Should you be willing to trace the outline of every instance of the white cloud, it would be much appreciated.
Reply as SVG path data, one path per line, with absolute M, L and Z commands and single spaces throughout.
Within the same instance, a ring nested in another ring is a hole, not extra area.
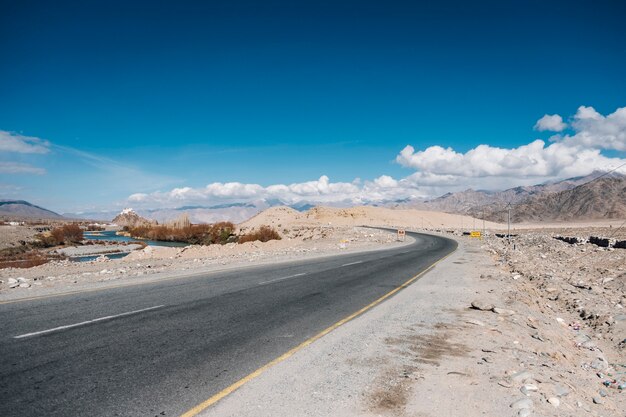
M 0 173 L 11 174 L 29 174 L 42 175 L 46 173 L 45 169 L 37 167 L 22 163 L 14 162 L 4 162 L 0 161 Z
M 49 142 L 36 137 L 24 136 L 16 133 L 0 130 L 0 152 L 8 152 L 32 154 L 44 154 L 49 152 L 50 143 Z
M 405 147 L 396 158 L 397 162 L 403 166 L 415 169 L 420 174 L 450 181 L 449 176 L 456 177 L 460 180 L 472 178 L 485 178 L 489 177 L 519 179 L 535 178 L 539 179 L 563 178 L 588 174 L 595 170 L 606 170 L 622 164 L 626 159 L 604 156 L 601 150 L 626 150 L 626 108 L 620 108 L 605 118 L 591 107 L 581 106 L 574 117 L 572 125 L 574 135 L 552 136 L 552 143 L 547 146 L 543 140 L 538 139 L 528 144 L 513 148 L 504 148 L 487 145 L 480 145 L 464 153 L 457 152 L 451 148 L 432 146 L 418 152 L 410 145 Z
M 546 114 L 538 120 L 534 126 L 535 130 L 542 131 L 550 131 L 559 132 L 563 130 L 567 127 L 567 124 L 563 122 L 563 120 L 561 116 L 557 114 L 551 115 Z
M 408 144 L 396 157 L 397 163 L 416 171 L 404 178 L 396 179 L 387 175 L 382 175 L 370 181 L 332 182 L 325 174 L 316 180 L 289 184 L 275 184 L 267 186 L 235 182 L 225 183 L 211 183 L 204 187 L 182 187 L 163 192 L 133 194 L 128 199 L 128 203 L 139 207 L 162 206 L 168 207 L 192 204 L 210 205 L 231 202 L 241 202 L 265 199 L 278 199 L 288 204 L 304 202 L 326 204 L 354 204 L 384 202 L 412 198 L 434 197 L 447 192 L 459 191 L 469 187 L 477 189 L 502 189 L 514 186 L 535 184 L 548 180 L 586 175 L 596 170 L 607 170 L 626 163 L 626 159 L 604 155 L 603 151 L 608 149 L 620 151 L 626 149 L 626 108 L 622 108 L 605 117 L 590 107 L 581 106 L 573 117 L 571 125 L 572 135 L 554 135 L 549 143 L 539 139 L 518 147 L 506 148 L 483 144 L 463 153 L 448 147 L 431 146 L 419 151 Z M 538 130 L 561 130 L 566 127 L 560 115 L 546 115 L 535 125 Z
M 397 180 L 389 176 L 384 175 L 372 181 L 361 182 L 358 178 L 351 182 L 331 182 L 327 176 L 323 175 L 317 180 L 288 184 L 275 184 L 264 187 L 258 184 L 230 183 L 211 183 L 205 187 L 197 188 L 186 187 L 173 189 L 167 192 L 139 193 L 131 195 L 128 199 L 128 203 L 141 207 L 145 207 L 157 204 L 163 206 L 173 206 L 187 204 L 200 204 L 209 205 L 230 202 L 252 201 L 264 199 L 277 199 L 287 204 L 310 202 L 329 204 L 338 204 L 342 203 L 357 204 L 369 202 L 381 202 L 410 197 L 421 197 L 425 195 L 411 180 Z
M 572 125 L 576 133 L 573 135 L 566 135 L 562 137 L 557 137 L 554 139 L 573 145 L 580 145 L 588 148 L 605 149 L 609 150 L 626 151 L 626 107 L 619 108 L 611 114 L 603 116 L 592 107 L 581 106 L 575 115 Z

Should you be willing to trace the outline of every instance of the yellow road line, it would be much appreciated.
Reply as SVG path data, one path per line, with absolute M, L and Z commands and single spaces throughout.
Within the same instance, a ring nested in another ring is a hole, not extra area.
M 401 290 L 408 286 L 435 267 L 438 263 L 446 259 L 456 251 L 456 247 L 451 253 L 436 261 L 421 272 L 371 303 L 334 324 L 310 338 L 241 379 L 184 413 L 179 417 L 193 417 L 232 393 L 247 383 L 258 377 L 270 368 L 289 358 L 299 351 L 341 326 L 374 307 Z

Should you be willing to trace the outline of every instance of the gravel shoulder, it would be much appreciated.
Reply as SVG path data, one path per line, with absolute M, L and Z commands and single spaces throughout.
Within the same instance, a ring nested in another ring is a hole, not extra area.
M 458 250 L 417 281 L 385 302 L 332 332 L 286 360 L 274 366 L 201 414 L 205 416 L 453 416 L 624 416 L 626 395 L 615 386 L 606 386 L 604 382 L 625 372 L 623 352 L 612 345 L 616 337 L 605 338 L 590 323 L 580 322 L 579 312 L 549 299 L 540 282 L 529 270 L 532 265 L 548 268 L 532 258 L 533 250 L 541 251 L 546 258 L 537 257 L 567 273 L 567 256 L 558 258 L 561 243 L 544 235 L 544 247 L 536 249 L 530 234 L 528 244 L 518 241 L 517 258 L 502 258 L 502 241 L 495 239 L 479 241 L 460 236 Z

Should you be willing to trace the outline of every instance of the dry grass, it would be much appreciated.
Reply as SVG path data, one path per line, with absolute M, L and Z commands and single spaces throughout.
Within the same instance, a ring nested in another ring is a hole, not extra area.
M 281 238 L 277 231 L 269 226 L 264 225 L 260 226 L 258 230 L 245 234 L 239 238 L 238 243 L 244 243 L 253 241 L 257 241 L 266 242 L 272 240 L 280 240 Z
M 0 269 L 5 268 L 28 268 L 44 264 L 52 260 L 64 259 L 64 257 L 60 255 L 53 255 L 29 248 L 28 246 L 20 246 L 22 247 L 8 248 L 0 251 Z
M 146 239 L 158 241 L 181 242 L 192 244 L 199 244 L 203 245 L 216 244 L 224 244 L 233 236 L 234 226 L 231 222 L 220 222 L 213 224 L 205 224 L 193 225 L 182 228 L 178 228 L 161 225 L 140 226 L 132 228 L 128 228 L 127 230 L 133 238 L 140 239 Z
M 64 244 L 73 244 L 80 243 L 83 239 L 83 231 L 78 224 L 68 224 L 54 228 L 48 233 L 44 233 L 36 235 L 36 246 L 43 247 L 52 247 Z

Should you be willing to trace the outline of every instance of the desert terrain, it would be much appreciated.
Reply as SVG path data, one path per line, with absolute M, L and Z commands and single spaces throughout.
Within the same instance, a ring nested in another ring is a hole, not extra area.
M 165 279 L 179 279 L 213 271 L 397 247 L 411 243 L 411 237 L 399 242 L 395 228 L 448 236 L 459 241 L 459 249 L 416 283 L 385 303 L 317 342 L 309 349 L 270 370 L 216 406 L 206 411 L 206 415 L 297 415 L 302 406 L 314 411 L 309 415 L 378 415 L 400 416 L 453 415 L 514 415 L 621 416 L 626 408 L 626 364 L 624 360 L 626 345 L 626 249 L 610 247 L 616 242 L 626 240 L 626 230 L 621 221 L 537 224 L 514 224 L 512 241 L 495 235 L 506 231 L 506 225 L 486 222 L 487 234 L 478 239 L 467 236 L 469 229 L 482 230 L 482 221 L 464 216 L 434 212 L 367 207 L 340 209 L 318 207 L 302 213 L 283 206 L 266 210 L 237 226 L 243 233 L 268 224 L 280 232 L 282 240 L 202 246 L 140 248 L 120 260 L 102 257 L 90 262 L 55 261 L 31 268 L 7 268 L 0 271 L 0 300 L 8 301 L 67 292 L 137 284 Z M 611 239 L 607 248 L 588 242 L 591 235 Z M 26 239 L 30 232 L 3 234 L 3 240 Z M 578 238 L 575 244 L 555 237 Z M 419 305 L 410 300 L 413 296 L 421 300 Z M 386 227 L 384 231 L 363 226 Z M 306 371 L 310 378 L 297 378 Z M 265 404 L 260 408 L 251 408 L 253 404 Z M 368 339 L 364 345 L 354 341 Z

